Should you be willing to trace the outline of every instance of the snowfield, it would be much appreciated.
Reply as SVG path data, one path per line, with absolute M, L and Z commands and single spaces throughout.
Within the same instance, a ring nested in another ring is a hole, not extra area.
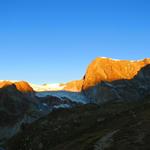
M 63 90 L 65 86 L 66 85 L 62 85 L 58 83 L 50 84 L 46 84 L 40 85 L 29 83 L 30 85 L 34 90 L 35 91 L 41 92 L 44 91 L 54 91 Z

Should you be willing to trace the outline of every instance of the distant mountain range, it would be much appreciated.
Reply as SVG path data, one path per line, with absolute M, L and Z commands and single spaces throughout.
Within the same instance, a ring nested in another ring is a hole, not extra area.
M 91 62 L 83 78 L 66 83 L 62 84 L 48 84 L 38 85 L 26 82 L 27 81 L 21 81 L 1 80 L 0 83 L 0 144 L 4 143 L 10 138 L 21 130 L 22 126 L 24 127 L 25 124 L 29 124 L 50 113 L 58 109 L 64 108 L 68 109 L 80 106 L 88 105 L 93 104 L 99 105 L 103 105 L 106 103 L 138 102 L 147 100 L 150 96 L 150 59 L 147 58 L 143 60 L 134 61 L 122 60 L 115 60 L 110 58 L 106 58 L 97 58 Z
M 147 93 L 148 84 L 149 78 L 146 78 L 143 74 L 143 76 L 140 75 L 144 72 L 141 70 L 146 70 L 146 72 L 149 72 L 149 67 L 148 66 L 150 63 L 150 59 L 148 58 L 147 58 L 143 60 L 132 61 L 126 60 L 118 60 L 104 57 L 100 58 L 99 57 L 94 60 L 91 63 L 88 67 L 86 72 L 83 78 L 79 80 L 75 80 L 67 83 L 48 84 L 38 85 L 30 83 L 28 83 L 24 81 L 7 81 L 1 80 L 0 83 L 0 88 L 10 85 L 14 84 L 19 91 L 26 93 L 30 92 L 31 93 L 35 93 L 35 95 L 40 97 L 44 97 L 48 95 L 57 96 L 60 98 L 65 96 L 73 100 L 74 101 L 99 103 L 103 103 L 103 102 L 115 99 L 115 100 L 132 99 L 136 100 L 141 98 L 139 92 L 139 90 L 141 90 L 145 93 Z M 123 93 L 128 93 L 127 96 L 128 95 L 133 97 L 128 97 Z M 137 86 L 135 85 L 138 84 Z M 133 90 L 134 87 L 134 92 Z

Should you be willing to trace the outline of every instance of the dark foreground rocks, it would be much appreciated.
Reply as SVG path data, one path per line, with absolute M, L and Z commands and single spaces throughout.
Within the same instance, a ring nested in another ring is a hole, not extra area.
M 89 104 L 81 106 L 76 107 L 72 109 L 61 109 L 54 111 L 47 116 L 26 127 L 27 128 L 12 138 L 4 147 L 8 150 L 61 150 L 123 150 L 150 150 L 150 101 L 149 103 L 150 98 L 146 97 L 142 102 L 135 102 L 133 103 L 129 102 L 107 103 L 100 105 Z

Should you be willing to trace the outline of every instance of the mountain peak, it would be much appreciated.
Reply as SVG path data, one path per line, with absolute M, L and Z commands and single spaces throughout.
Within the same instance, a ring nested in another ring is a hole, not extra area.
M 28 82 L 24 81 L 18 81 L 20 82 L 16 82 L 14 83 L 16 87 L 19 91 L 27 93 L 30 92 L 34 92 L 33 88 L 30 86 Z
M 34 92 L 33 88 L 27 83 L 29 82 L 23 81 L 13 81 L 5 80 L 7 81 L 4 80 L 2 81 L 0 81 L 0 88 L 7 87 L 8 86 L 15 85 L 18 91 L 19 90 L 21 92 L 25 93 L 30 92 Z
M 136 61 L 128 60 L 119 60 L 103 57 L 97 57 L 97 58 L 93 60 L 91 64 L 88 66 L 84 79 L 83 90 L 88 89 L 88 88 L 93 86 L 102 81 L 111 81 L 123 79 L 131 79 L 137 74 L 140 69 L 149 64 L 150 64 L 150 58 L 146 58 L 142 60 L 134 60 Z

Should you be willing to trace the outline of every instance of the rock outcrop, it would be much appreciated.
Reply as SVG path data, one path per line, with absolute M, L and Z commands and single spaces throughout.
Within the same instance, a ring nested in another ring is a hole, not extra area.
M 76 81 L 72 81 L 65 84 L 64 89 L 64 90 L 73 92 L 77 92 L 81 91 L 83 83 L 83 80 L 74 80 Z
M 99 83 L 103 81 L 105 81 L 109 82 L 117 80 L 128 79 L 128 80 L 133 78 L 140 70 L 141 69 L 145 66 L 149 64 L 150 64 L 150 59 L 146 59 L 139 61 L 118 60 L 115 60 L 108 58 L 97 58 L 89 65 L 85 74 L 83 85 L 83 90 L 89 89 L 90 87 L 94 86 Z
M 17 89 L 22 92 L 26 93 L 30 92 L 28 93 L 33 92 L 34 92 L 33 88 L 25 81 L 19 81 L 21 82 L 17 82 L 13 83 L 15 84 Z
M 14 82 L 8 81 L 1 81 L 0 84 L 0 88 L 6 87 L 11 85 L 15 85 L 18 91 L 25 93 L 33 93 L 34 91 L 32 87 L 27 83 L 29 82 L 23 81 Z
M 122 100 L 128 101 L 135 100 L 140 100 L 149 93 L 150 87 L 150 73 L 149 75 L 150 69 L 150 59 L 145 59 L 141 61 L 136 61 L 118 60 L 114 60 L 106 58 L 97 58 L 90 64 L 85 75 L 83 83 L 82 89 L 87 97 L 90 99 L 90 102 L 102 103 L 107 101 Z

